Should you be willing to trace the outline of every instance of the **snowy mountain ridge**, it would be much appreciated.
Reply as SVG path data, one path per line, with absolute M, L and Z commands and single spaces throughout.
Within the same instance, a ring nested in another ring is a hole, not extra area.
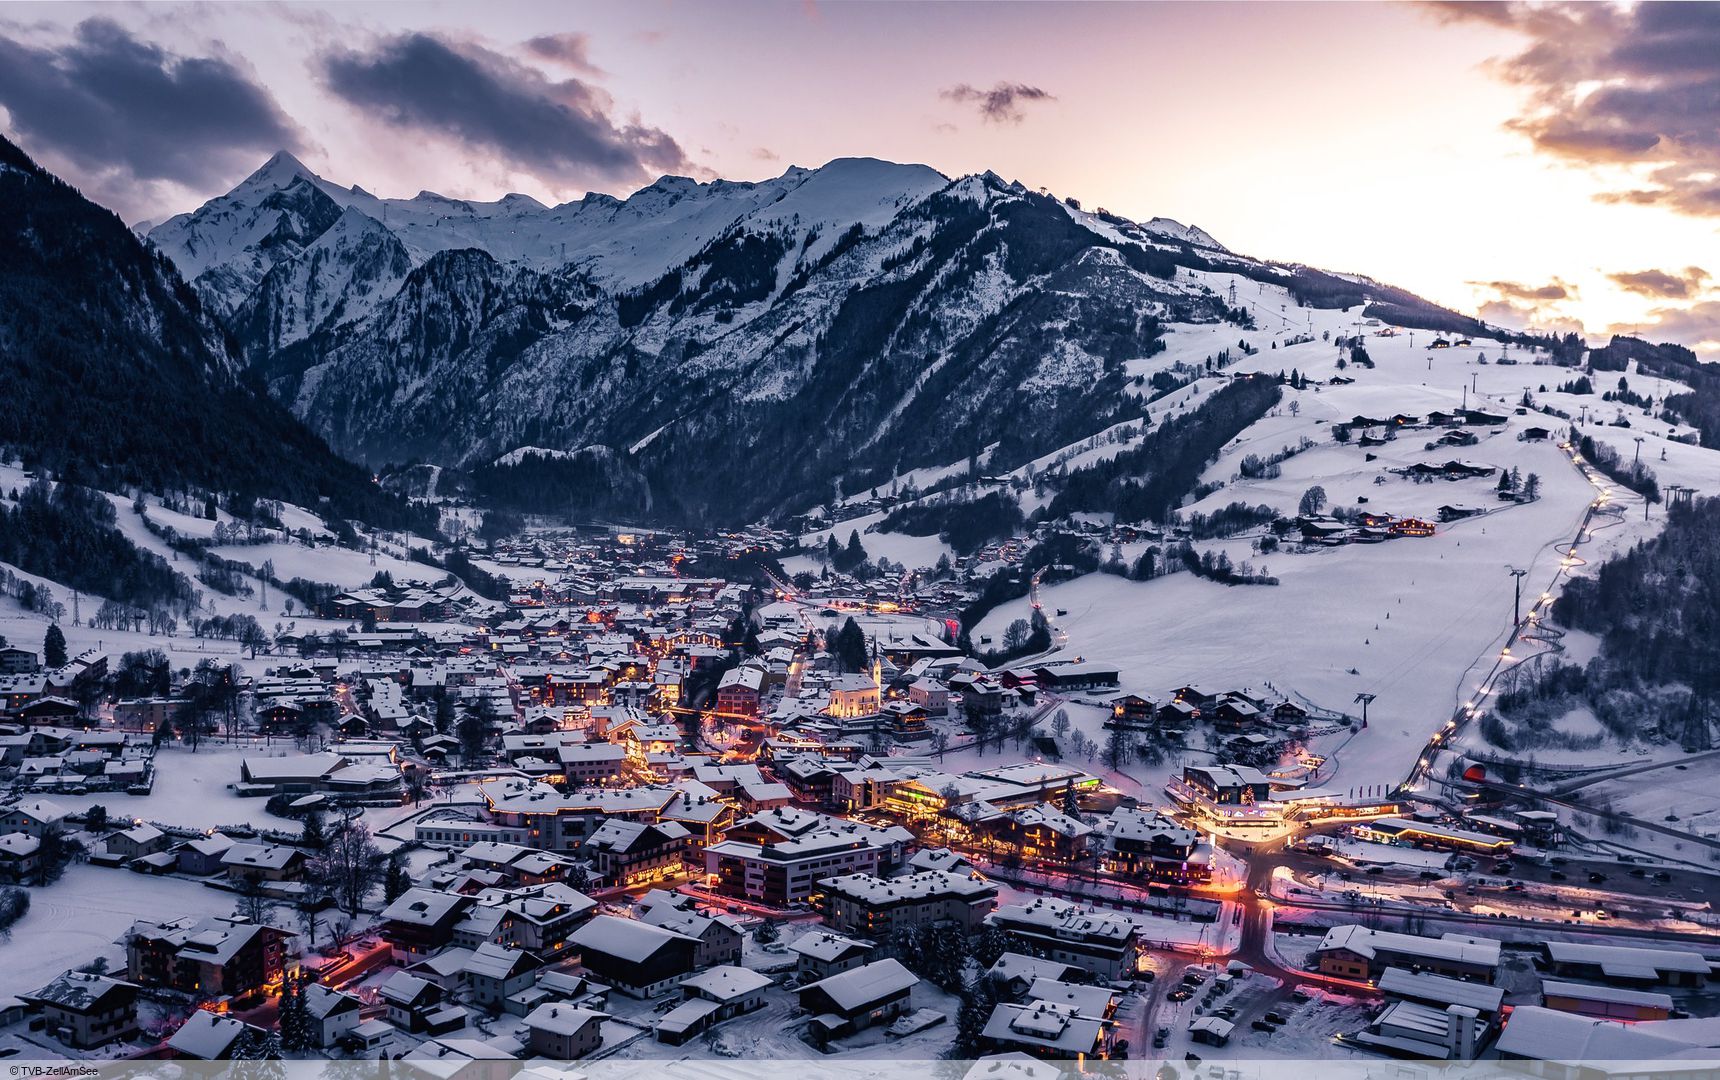
M 1318 295 L 1309 302 L 1346 307 L 1379 299 L 1460 321 L 1404 293 L 1232 254 L 1204 231 L 1159 217 L 1144 224 L 1054 198 L 988 172 L 951 179 L 927 167 L 850 157 L 754 183 L 665 177 L 623 199 L 596 194 L 551 208 L 522 195 L 481 203 L 424 192 L 403 201 L 329 183 L 281 153 L 228 193 L 152 229 L 149 242 L 179 264 L 277 398 L 348 457 L 488 470 L 517 447 L 612 452 L 564 459 L 564 470 L 598 469 L 587 481 L 640 493 L 664 515 L 697 521 L 738 520 L 824 502 L 833 491 L 997 445 L 1011 462 L 1045 453 L 1129 418 L 1140 408 L 1126 368 L 1163 349 L 1167 324 L 1251 323 L 1234 301 L 1235 276 Z M 630 513 L 598 493 L 589 509 Z

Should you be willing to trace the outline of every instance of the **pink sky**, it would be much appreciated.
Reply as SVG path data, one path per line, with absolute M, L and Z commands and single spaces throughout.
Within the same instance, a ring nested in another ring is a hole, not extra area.
M 1471 312 L 1506 299 L 1550 326 L 1575 318 L 1594 333 L 1616 324 L 1662 322 L 1708 353 L 1720 347 L 1720 301 L 1692 267 L 1720 270 L 1716 218 L 1683 215 L 1663 203 L 1599 202 L 1597 196 L 1639 183 L 1656 156 L 1622 163 L 1550 152 L 1520 130 L 1551 88 L 1501 66 L 1550 29 L 1480 17 L 1445 19 L 1428 7 L 1379 4 L 1197 4 L 407 3 L 186 6 L 11 5 L 0 11 L 0 35 L 54 61 L 81 21 L 100 15 L 170 58 L 215 57 L 261 86 L 299 133 L 299 158 L 328 178 L 392 196 L 427 190 L 480 199 L 520 190 L 552 203 L 594 189 L 621 194 L 645 181 L 556 155 L 552 163 L 428 125 L 387 122 L 387 111 L 336 90 L 326 59 L 335 53 L 363 61 L 409 32 L 420 32 L 579 99 L 614 125 L 668 137 L 693 175 L 753 179 L 851 154 L 926 163 L 950 175 L 984 169 L 1138 219 L 1161 215 L 1199 225 L 1236 250 L 1368 274 Z M 224 190 L 268 155 L 259 145 L 192 183 L 122 168 L 107 172 L 59 151 L 49 130 L 32 130 L 0 74 L 0 130 L 130 217 L 162 217 Z M 1685 294 L 1619 287 L 1608 275 L 1649 271 L 1687 275 Z M 1002 84 L 1037 88 L 1043 96 L 1015 98 L 1013 115 L 985 118 L 978 93 Z M 524 43 L 547 34 L 580 35 L 583 54 L 554 59 Z M 1502 322 L 1513 316 L 1497 305 L 1482 313 Z

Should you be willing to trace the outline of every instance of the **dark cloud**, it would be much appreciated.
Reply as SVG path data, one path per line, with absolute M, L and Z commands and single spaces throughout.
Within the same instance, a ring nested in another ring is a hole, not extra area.
M 1024 118 L 1024 104 L 1056 100 L 1052 94 L 1040 88 L 1020 83 L 1000 82 L 989 89 L 982 89 L 963 83 L 942 90 L 939 95 L 946 100 L 964 104 L 976 105 L 982 118 L 989 122 L 1003 122 L 1020 123 Z
M 303 149 L 303 136 L 272 96 L 244 70 L 222 57 L 181 56 L 138 38 L 110 20 L 94 17 L 76 25 L 71 40 L 58 45 L 35 45 L 0 35 L 0 103 L 27 149 L 44 154 L 70 179 L 98 194 L 165 182 L 202 190 L 228 183 L 261 155 L 280 148 Z
M 576 78 L 554 81 L 537 70 L 481 46 L 425 33 L 410 33 L 381 41 L 371 49 L 330 52 L 320 59 L 328 89 L 352 106 L 372 112 L 389 125 L 452 139 L 471 148 L 499 155 L 515 166 L 546 179 L 577 182 L 636 182 L 662 171 L 688 171 L 691 167 L 680 145 L 665 132 L 633 121 L 617 121 L 608 94 Z
M 524 47 L 528 53 L 539 58 L 560 64 L 572 70 L 594 77 L 603 77 L 606 73 L 589 59 L 590 39 L 586 34 L 575 32 L 564 32 L 535 37 L 525 41 Z
M 1464 4 L 1442 3 L 1429 6 L 1444 19 L 1481 21 L 1515 31 L 1528 41 L 1522 52 L 1494 63 L 1495 73 L 1527 90 L 1526 109 L 1508 124 L 1543 151 L 1585 165 L 1646 165 L 1648 182 L 1602 195 L 1604 201 L 1663 206 L 1691 215 L 1720 215 L 1720 4 L 1658 1 L 1626 6 L 1585 2 Z
M 1680 272 L 1671 272 L 1656 270 L 1608 274 L 1609 279 L 1627 291 L 1645 296 L 1671 300 L 1681 300 L 1692 299 L 1704 292 L 1710 276 L 1703 268 L 1691 266 Z
M 1542 303 L 1575 298 L 1575 288 L 1556 278 L 1546 285 L 1532 285 L 1511 281 L 1469 282 L 1470 285 L 1496 293 L 1501 299 L 1534 303 Z

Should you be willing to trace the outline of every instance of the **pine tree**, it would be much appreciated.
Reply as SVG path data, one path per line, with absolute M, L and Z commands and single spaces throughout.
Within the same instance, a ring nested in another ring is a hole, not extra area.
M 292 1051 L 310 1049 L 313 1040 L 310 1016 L 300 980 L 293 978 L 287 978 L 281 999 L 279 1017 L 280 1043 L 283 1050 Z
M 982 972 L 990 969 L 1004 953 L 1010 951 L 1011 944 L 1007 933 L 995 926 L 987 926 L 982 932 L 974 948 L 974 957 Z
M 756 928 L 753 935 L 755 942 L 762 944 L 769 944 L 780 939 L 780 931 L 776 923 L 772 920 L 767 919 Z
M 954 1048 L 955 1057 L 963 1059 L 977 1058 L 984 1050 L 983 1031 L 998 1002 L 990 978 L 980 973 L 964 986 L 957 1016 L 957 1031 Z
M 413 886 L 403 858 L 390 858 L 384 882 L 384 892 L 385 900 L 390 903 L 401 896 Z
M 45 634 L 43 644 L 43 661 L 46 667 L 52 669 L 64 666 L 68 662 L 66 639 L 58 624 L 54 623 L 50 625 Z
M 1062 806 L 1062 812 L 1071 817 L 1079 817 L 1079 805 L 1077 796 L 1071 781 L 1065 784 Z

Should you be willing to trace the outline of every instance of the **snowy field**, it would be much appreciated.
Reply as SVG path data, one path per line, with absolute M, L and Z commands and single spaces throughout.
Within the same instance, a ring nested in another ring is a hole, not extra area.
M 156 877 L 74 863 L 54 885 L 31 889 L 31 908 L 25 918 L 11 928 L 9 939 L 0 944 L 0 996 L 30 992 L 69 968 L 86 964 L 99 955 L 109 958 L 112 969 L 124 971 L 124 950 L 115 944 L 137 919 L 231 914 L 235 907 L 233 894 L 173 877 Z

